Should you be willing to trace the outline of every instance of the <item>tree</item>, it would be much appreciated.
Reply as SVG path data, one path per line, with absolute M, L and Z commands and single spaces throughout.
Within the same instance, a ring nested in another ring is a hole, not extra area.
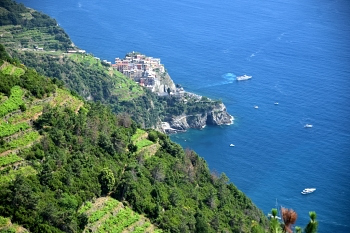
M 111 169 L 107 168 L 104 168 L 101 172 L 98 178 L 101 185 L 102 193 L 105 194 L 106 194 L 112 190 L 114 186 L 115 182 L 115 178 L 113 173 Z
M 132 153 L 136 152 L 138 148 L 137 145 L 135 145 L 131 143 L 128 145 L 129 152 L 130 151 Z
M 309 212 L 310 220 L 310 221 L 306 227 L 305 229 L 305 233 L 316 233 L 317 231 L 318 226 L 318 222 L 316 220 L 316 212 L 313 211 Z
M 149 140 L 153 142 L 156 142 L 158 138 L 158 136 L 157 132 L 153 131 L 151 131 L 150 133 L 149 131 L 148 138 Z
M 302 233 L 302 231 L 301 227 L 297 226 L 295 227 L 296 233 Z

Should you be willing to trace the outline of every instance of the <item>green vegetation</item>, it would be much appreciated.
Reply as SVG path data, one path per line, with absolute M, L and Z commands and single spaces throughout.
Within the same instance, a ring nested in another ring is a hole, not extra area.
M 29 128 L 30 127 L 28 123 L 24 122 L 13 125 L 6 123 L 4 123 L 0 124 L 0 138 L 2 137 L 9 136 L 21 130 L 21 131 Z
M 146 229 L 150 227 L 156 229 L 156 227 L 151 224 L 148 219 L 147 219 L 141 215 L 134 212 L 129 207 L 125 207 L 122 203 L 112 198 L 108 197 L 96 199 L 95 203 L 88 202 L 89 208 L 85 205 L 79 210 L 80 216 L 86 216 L 86 222 L 85 231 L 100 232 L 102 233 L 111 232 L 115 233 L 120 232 L 145 232 Z
M 0 153 L 5 151 L 14 149 L 28 145 L 33 142 L 39 138 L 39 133 L 34 131 L 33 131 L 18 137 L 18 138 L 7 143 L 4 143 L 0 149 Z
M 18 122 L 18 121 L 27 120 L 32 118 L 37 115 L 37 114 L 42 112 L 43 108 L 43 105 L 33 105 L 24 112 L 17 114 L 14 115 L 8 118 L 7 120 L 10 124 L 14 124 Z
M 10 169 L 9 171 L 3 170 L 1 172 L 0 187 L 4 188 L 5 187 L 10 183 L 16 182 L 15 181 L 17 176 L 23 178 L 28 176 L 32 176 L 36 174 L 37 172 L 33 167 L 29 166 L 23 166 L 16 170 L 14 170 Z M 5 191 L 7 190 L 2 190 Z
M 15 154 L 8 154 L 10 155 L 2 156 L 0 158 L 0 167 L 8 165 L 16 162 L 21 161 L 24 159 L 20 157 Z
M 135 144 L 137 146 L 138 150 L 142 149 L 142 148 L 153 144 L 153 142 L 147 139 L 143 139 L 139 141 Z
M 23 93 L 22 89 L 18 86 L 14 86 L 11 90 L 11 95 L 8 100 L 1 104 L 0 107 L 0 117 L 2 117 L 8 113 L 13 111 L 19 109 L 19 106 L 24 103 L 22 99 Z
M 7 63 L 6 62 L 1 71 L 3 74 L 12 75 L 17 77 L 23 75 L 25 71 L 21 68 L 19 68 L 11 64 Z
M 146 131 L 138 128 L 135 133 L 131 138 L 132 141 L 136 141 L 144 135 L 146 134 Z
M 127 208 L 123 209 L 121 209 L 116 216 L 112 216 L 106 220 L 99 231 L 100 232 L 112 232 L 119 233 L 123 231 L 123 230 L 139 220 L 140 216 L 139 215 L 134 213 L 131 209 Z
M 305 233 L 317 233 L 318 223 L 316 220 L 316 212 L 312 211 L 310 213 L 309 211 L 310 220 L 306 227 L 305 228 Z
M 26 8 L 23 4 L 18 4 L 9 0 L 3 0 L 0 4 L 1 13 L 0 16 L 0 34 L 2 35 L 1 39 L 2 43 L 9 47 L 19 46 L 21 48 L 34 49 L 40 47 L 44 48 L 46 50 L 66 50 L 67 48 L 71 48 L 71 43 L 67 34 L 58 26 L 56 21 L 48 16 L 31 9 Z
M 20 226 L 16 224 L 12 224 L 10 219 L 9 218 L 5 218 L 0 216 L 0 232 L 3 233 L 14 233 L 19 232 L 24 233 L 28 232 L 27 230 Z

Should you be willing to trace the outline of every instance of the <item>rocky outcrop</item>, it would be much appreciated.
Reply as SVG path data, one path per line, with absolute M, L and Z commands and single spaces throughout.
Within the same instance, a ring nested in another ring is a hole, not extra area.
M 171 78 L 168 73 L 164 73 L 161 75 L 157 75 L 157 78 L 155 79 L 155 83 L 152 89 L 152 92 L 161 93 L 165 93 L 168 91 L 168 87 L 172 93 L 176 91 L 176 87 L 175 84 Z
M 234 118 L 226 111 L 226 109 L 225 105 L 221 103 L 222 104 L 220 104 L 213 109 L 215 110 L 210 111 L 207 117 L 207 124 L 214 125 L 233 124 L 233 122 Z
M 166 133 L 171 133 L 184 132 L 190 128 L 201 129 L 208 125 L 226 125 L 233 124 L 234 117 L 227 112 L 224 104 L 217 104 L 213 109 L 213 110 L 197 114 L 189 115 L 183 115 L 175 117 L 166 122 L 162 122 L 162 131 Z

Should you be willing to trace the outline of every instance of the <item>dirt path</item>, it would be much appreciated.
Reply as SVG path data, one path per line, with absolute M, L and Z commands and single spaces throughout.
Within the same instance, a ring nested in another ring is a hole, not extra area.
M 13 66 L 11 71 L 10 74 L 10 75 L 14 75 L 13 74 L 16 69 L 16 68 L 17 67 Z
M 5 67 L 6 67 L 8 63 L 6 62 L 5 62 L 0 66 L 0 70 L 1 70 Z
M 3 170 L 9 166 L 17 166 L 22 164 L 26 162 L 25 160 L 20 160 L 22 161 L 18 161 L 14 163 L 8 164 L 2 167 L 0 167 L 0 171 Z
M 75 111 L 76 115 L 80 109 L 84 104 L 83 101 L 82 104 L 81 102 Z

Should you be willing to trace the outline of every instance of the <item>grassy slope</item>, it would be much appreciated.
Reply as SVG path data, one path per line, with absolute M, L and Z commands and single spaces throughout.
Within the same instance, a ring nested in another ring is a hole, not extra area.
M 85 68 L 97 71 L 102 71 L 105 75 L 100 77 L 106 82 L 111 83 L 112 88 L 110 88 L 111 95 L 115 96 L 121 101 L 126 101 L 131 100 L 140 96 L 144 95 L 144 91 L 142 87 L 141 87 L 133 81 L 121 73 L 115 70 L 108 66 L 102 65 L 101 61 L 97 59 L 90 54 L 83 54 L 77 53 L 75 54 L 71 54 L 67 57 L 73 61 L 84 66 Z

